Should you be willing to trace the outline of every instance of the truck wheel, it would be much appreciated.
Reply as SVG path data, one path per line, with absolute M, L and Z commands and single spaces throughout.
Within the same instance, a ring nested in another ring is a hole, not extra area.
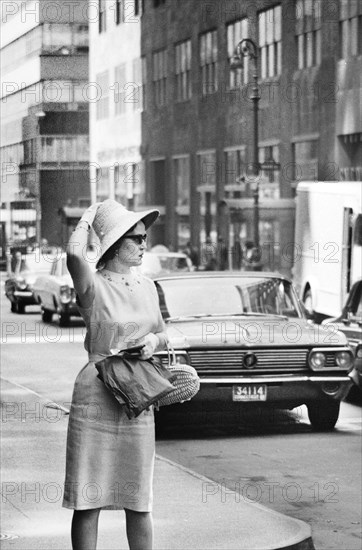
M 309 419 L 313 429 L 319 431 L 328 431 L 333 429 L 338 419 L 340 408 L 340 401 L 332 400 L 327 401 L 323 401 L 315 402 L 307 404 L 308 414 Z
M 311 315 L 315 314 L 314 313 L 313 304 L 312 294 L 310 289 L 308 289 L 305 293 L 303 298 L 303 302 L 305 307 L 310 314 Z
M 49 323 L 52 321 L 52 317 L 53 315 L 52 311 L 45 309 L 43 309 L 41 314 L 42 320 L 45 323 Z
M 70 317 L 69 313 L 65 312 L 59 312 L 58 316 L 59 320 L 59 326 L 61 327 L 65 327 L 69 326 L 70 322 Z

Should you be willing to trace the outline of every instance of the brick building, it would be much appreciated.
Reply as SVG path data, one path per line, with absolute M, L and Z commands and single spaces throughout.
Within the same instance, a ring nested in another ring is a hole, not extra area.
M 1 4 L 1 60 L 2 76 L 1 109 L 2 114 L 1 137 L 2 174 L 1 179 L 1 217 L 6 226 L 6 232 L 9 243 L 30 244 L 45 238 L 52 244 L 64 245 L 61 221 L 57 211 L 64 206 L 83 207 L 90 203 L 89 173 L 88 66 L 88 25 L 87 0 L 79 0 L 73 4 L 64 0 L 53 2 L 48 0 L 6 1 Z
M 202 251 L 205 242 L 216 243 L 221 237 L 230 251 L 237 240 L 253 240 L 255 180 L 259 188 L 259 228 L 264 267 L 290 273 L 292 253 L 288 245 L 293 239 L 295 184 L 301 180 L 362 180 L 362 125 L 361 102 L 362 44 L 362 2 L 357 0 L 333 0 L 327 2 L 316 0 L 257 0 L 253 2 L 240 0 L 145 0 L 141 20 L 141 52 L 144 75 L 145 102 L 142 117 L 142 152 L 146 183 L 145 204 L 159 205 L 166 213 L 160 239 L 176 250 L 189 240 Z M 242 38 L 251 38 L 258 47 L 259 100 L 258 137 L 259 177 L 252 176 L 254 123 L 252 103 L 250 99 L 253 64 L 250 58 L 244 60 L 244 67 L 231 72 L 230 61 L 235 47 Z

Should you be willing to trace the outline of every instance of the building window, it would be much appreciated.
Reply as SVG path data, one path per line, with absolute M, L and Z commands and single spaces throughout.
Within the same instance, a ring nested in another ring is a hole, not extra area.
M 98 0 L 98 19 L 99 17 L 98 24 L 98 29 L 99 33 L 105 32 L 106 30 L 106 0 Z
M 155 104 L 157 107 L 161 107 L 165 105 L 167 101 L 167 94 L 166 96 L 167 88 L 167 50 L 165 49 L 160 51 L 153 54 L 153 74 L 154 94 Z
M 297 43 L 298 69 L 302 69 L 320 64 L 321 60 L 321 0 L 297 0 L 295 5 L 296 7 L 296 37 Z
M 259 45 L 260 49 L 260 74 L 262 79 L 275 76 L 281 74 L 281 6 L 279 5 L 265 11 L 259 13 L 258 20 Z
M 97 201 L 102 201 L 109 198 L 110 194 L 110 171 L 108 167 L 99 167 L 96 171 L 96 191 Z
M 270 198 L 275 199 L 279 198 L 280 167 L 279 158 L 279 145 L 270 145 L 270 146 L 259 147 L 259 163 L 261 166 L 259 176 L 262 178 L 259 184 L 260 192 L 260 197 L 265 198 Z
M 98 120 L 106 118 L 109 116 L 109 71 L 105 71 L 96 75 L 96 82 L 100 90 L 101 95 L 100 99 L 98 99 L 96 107 L 96 115 Z
M 318 180 L 318 139 L 313 140 L 299 141 L 293 144 L 293 149 L 294 181 L 296 182 L 304 180 Z
M 118 115 L 122 114 L 126 112 L 126 63 L 123 63 L 116 67 L 115 68 L 115 83 L 114 94 L 115 110 L 115 114 Z
M 224 189 L 225 193 L 228 198 L 240 198 L 245 195 L 246 190 L 245 185 L 246 174 L 245 173 L 246 161 L 245 154 L 247 148 L 243 147 L 238 149 L 228 150 L 224 151 L 225 167 L 225 184 Z
M 198 154 L 198 190 L 200 193 L 200 216 L 202 221 L 202 225 L 200 235 L 201 242 L 204 243 L 210 239 L 215 244 L 217 240 L 216 225 L 216 157 L 214 152 L 204 152 Z
M 75 137 L 47 137 L 41 138 L 41 142 L 42 146 L 41 151 L 41 162 L 73 162 L 77 161 L 81 162 L 89 160 L 89 141 L 88 136 L 77 136 Z
M 183 207 L 189 210 L 190 206 L 190 167 L 189 158 L 187 155 L 186 157 L 173 158 L 175 185 L 176 189 L 177 203 L 177 207 Z
M 187 40 L 175 46 L 175 68 L 176 90 L 176 101 L 182 101 L 190 99 L 191 95 L 191 40 Z
M 341 0 L 340 9 L 339 35 L 340 53 L 340 58 L 344 59 L 350 56 L 362 55 L 362 3 L 357 0 Z
M 177 215 L 177 240 L 178 238 L 177 246 L 183 249 L 190 240 L 190 162 L 189 156 L 185 156 L 181 157 L 173 158 L 173 168 L 174 182 L 176 191 L 177 203 L 176 207 Z
M 341 180 L 354 181 L 362 181 L 362 132 L 358 133 L 339 135 L 338 139 L 344 153 L 344 166 L 339 166 L 340 176 Z M 334 176 L 339 174 L 337 172 Z
M 248 38 L 248 22 L 247 17 L 231 24 L 227 25 L 227 38 L 228 58 L 229 66 L 230 68 L 231 59 L 234 54 L 235 48 L 242 39 Z M 229 88 L 232 89 L 240 87 L 242 85 L 247 83 L 248 79 L 248 75 L 249 57 L 245 56 L 243 59 L 244 64 L 243 68 L 229 69 Z
M 200 65 L 201 71 L 202 95 L 206 95 L 211 94 L 217 91 L 217 57 L 218 53 L 217 42 L 217 32 L 215 29 L 200 36 Z
M 143 64 L 143 58 L 135 58 L 132 63 L 133 75 L 132 85 L 133 111 L 142 111 L 143 109 L 144 81 L 142 72 Z

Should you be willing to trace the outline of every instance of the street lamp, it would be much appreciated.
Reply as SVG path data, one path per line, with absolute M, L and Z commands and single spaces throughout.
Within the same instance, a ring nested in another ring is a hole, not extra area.
M 43 120 L 46 115 L 46 113 L 41 109 L 35 112 L 36 122 L 36 172 L 35 176 L 36 180 L 36 197 L 35 208 L 36 212 L 35 214 L 36 218 L 35 225 L 36 223 L 35 232 L 36 238 L 36 242 L 40 244 L 41 236 L 41 200 L 40 177 L 40 167 L 42 159 L 41 157 L 42 151 L 41 132 L 40 125 L 40 121 Z
M 253 149 L 253 174 L 255 177 L 253 188 L 254 210 L 254 246 L 259 250 L 259 180 L 258 182 L 259 168 L 258 137 L 258 104 L 260 99 L 258 83 L 258 48 L 254 41 L 248 38 L 247 38 L 240 41 L 235 48 L 233 56 L 230 61 L 230 67 L 232 71 L 244 67 L 244 57 L 250 57 L 253 62 L 252 79 L 253 83 L 252 88 L 252 94 L 250 98 L 253 102 L 253 120 L 254 124 Z

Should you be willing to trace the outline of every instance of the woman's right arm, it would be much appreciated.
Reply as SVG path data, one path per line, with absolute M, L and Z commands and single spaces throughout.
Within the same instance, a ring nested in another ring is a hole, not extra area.
M 93 298 L 93 273 L 86 258 L 86 253 L 88 242 L 88 237 L 91 225 L 93 221 L 98 207 L 100 203 L 96 203 L 86 210 L 76 227 L 69 240 L 66 251 L 67 253 L 67 266 L 72 278 L 77 296 L 81 307 L 86 308 L 91 305 Z

